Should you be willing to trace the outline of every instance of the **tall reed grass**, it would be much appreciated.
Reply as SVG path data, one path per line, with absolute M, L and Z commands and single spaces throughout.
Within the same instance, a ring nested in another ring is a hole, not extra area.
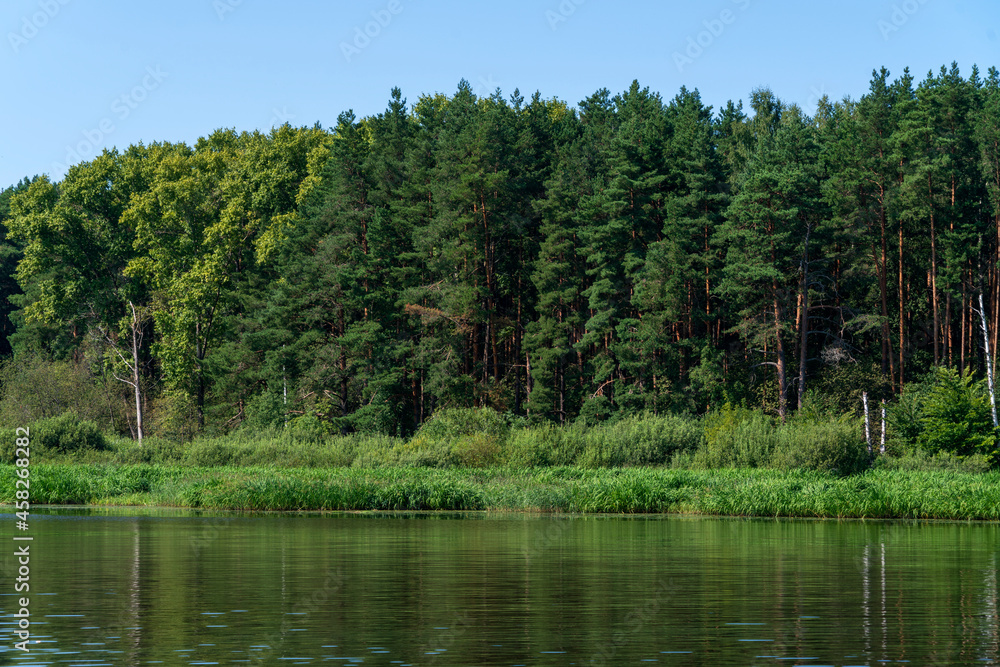
M 235 467 L 205 468 L 141 464 L 132 466 L 38 464 L 31 467 L 32 502 L 38 504 L 137 504 L 239 510 L 505 510 L 599 513 L 682 513 L 768 517 L 793 516 L 805 517 L 1000 520 L 1000 473 L 975 474 L 938 471 L 872 470 L 847 478 L 820 471 L 781 471 L 768 469 L 680 470 L 639 468 L 594 469 L 571 467 L 521 469 L 498 467 L 477 469 L 383 468 L 278 469 L 271 467 Z M 13 503 L 15 467 L 0 466 L 3 503 Z
M 859 418 L 816 414 L 803 410 L 783 424 L 758 411 L 728 406 L 704 417 L 642 414 L 592 426 L 577 423 L 561 426 L 550 424 L 527 425 L 525 421 L 485 409 L 442 410 L 409 439 L 373 434 L 330 435 L 299 429 L 238 430 L 226 436 L 200 437 L 188 443 L 149 437 L 140 444 L 127 438 L 102 436 L 91 423 L 66 415 L 32 424 L 32 463 L 115 464 L 119 465 L 160 464 L 194 467 L 340 468 L 527 468 L 561 466 L 601 469 L 654 467 L 704 469 L 748 468 L 825 471 L 843 476 L 854 475 L 873 467 Z M 989 470 L 992 461 L 987 456 L 926 455 L 915 449 L 877 460 L 880 469 L 939 470 L 969 472 Z M 0 438 L 0 462 L 14 461 L 13 437 Z

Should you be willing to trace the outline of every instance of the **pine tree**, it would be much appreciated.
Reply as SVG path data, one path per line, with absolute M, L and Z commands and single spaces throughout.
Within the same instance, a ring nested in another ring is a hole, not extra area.
M 754 91 L 753 104 L 756 114 L 749 124 L 755 144 L 716 240 L 726 248 L 725 266 L 717 288 L 720 295 L 732 301 L 741 320 L 734 328 L 753 348 L 773 350 L 773 361 L 763 362 L 775 366 L 778 389 L 777 412 L 783 421 L 787 414 L 790 370 L 788 364 L 788 338 L 808 309 L 807 296 L 812 235 L 821 221 L 818 184 L 815 173 L 817 156 L 806 119 L 796 107 L 785 108 L 768 90 Z M 801 393 L 805 387 L 803 374 L 799 385 Z M 808 354 L 803 346 L 799 355 Z M 792 316 L 799 307 L 799 317 Z

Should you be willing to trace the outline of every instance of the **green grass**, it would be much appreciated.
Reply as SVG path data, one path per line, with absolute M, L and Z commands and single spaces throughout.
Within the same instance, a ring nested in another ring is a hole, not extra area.
M 330 435 L 315 429 L 238 430 L 222 437 L 201 436 L 188 444 L 148 437 L 141 445 L 124 437 L 93 437 L 95 427 L 70 415 L 36 423 L 31 426 L 31 498 L 33 503 L 147 505 L 243 510 L 490 510 L 637 513 L 677 512 L 727 515 L 886 518 L 1000 519 L 1000 472 L 989 472 L 991 458 L 926 453 L 916 448 L 869 460 L 859 421 L 852 417 L 820 418 L 804 413 L 783 424 L 759 412 L 728 407 L 705 417 L 643 414 L 593 426 L 529 424 L 488 409 L 441 411 L 408 439 L 379 435 Z M 13 466 L 0 464 L 0 476 L 6 480 L 0 501 L 14 501 Z M 16 441 L 11 437 L 0 442 L 0 461 L 14 462 Z
M 31 464 L 31 504 L 152 505 L 237 510 L 496 510 L 601 513 L 688 513 L 712 515 L 1000 520 L 1000 473 L 974 474 L 959 472 L 874 469 L 858 475 L 842 477 L 819 471 L 782 471 L 766 469 L 676 470 L 657 468 L 608 468 L 556 467 L 521 469 L 507 467 L 434 469 L 421 467 L 300 469 L 267 467 L 202 467 L 167 465 Z M 1 502 L 14 503 L 14 466 L 0 465 Z

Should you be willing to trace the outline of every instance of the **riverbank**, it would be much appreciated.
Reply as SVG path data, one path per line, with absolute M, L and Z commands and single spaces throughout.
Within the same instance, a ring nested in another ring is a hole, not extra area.
M 102 465 L 38 464 L 31 467 L 31 503 L 157 506 L 256 511 L 355 510 L 479 510 L 592 513 L 681 513 L 767 517 L 796 517 L 1000 520 L 1000 472 L 978 474 L 938 471 L 871 470 L 848 478 L 817 471 L 782 471 L 765 469 L 681 470 L 649 468 L 588 469 L 568 467 L 522 469 L 502 468 L 474 469 L 384 468 L 279 469 L 264 467 L 229 467 L 203 468 L 157 465 Z M 4 504 L 13 504 L 15 467 L 0 466 Z

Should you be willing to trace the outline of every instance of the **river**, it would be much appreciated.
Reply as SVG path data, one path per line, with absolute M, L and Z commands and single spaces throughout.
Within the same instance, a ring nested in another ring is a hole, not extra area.
M 512 665 L 662 664 L 667 665 L 997 665 L 1000 652 L 997 577 L 1000 524 L 990 523 L 756 520 L 671 516 L 553 516 L 494 514 L 212 514 L 187 511 L 89 508 L 35 508 L 30 531 L 30 642 L 27 653 L 14 648 L 17 604 L 15 546 L 0 560 L 3 621 L 1 664 L 78 665 L 227 665 L 231 664 Z M 4 515 L 10 543 L 15 517 Z

